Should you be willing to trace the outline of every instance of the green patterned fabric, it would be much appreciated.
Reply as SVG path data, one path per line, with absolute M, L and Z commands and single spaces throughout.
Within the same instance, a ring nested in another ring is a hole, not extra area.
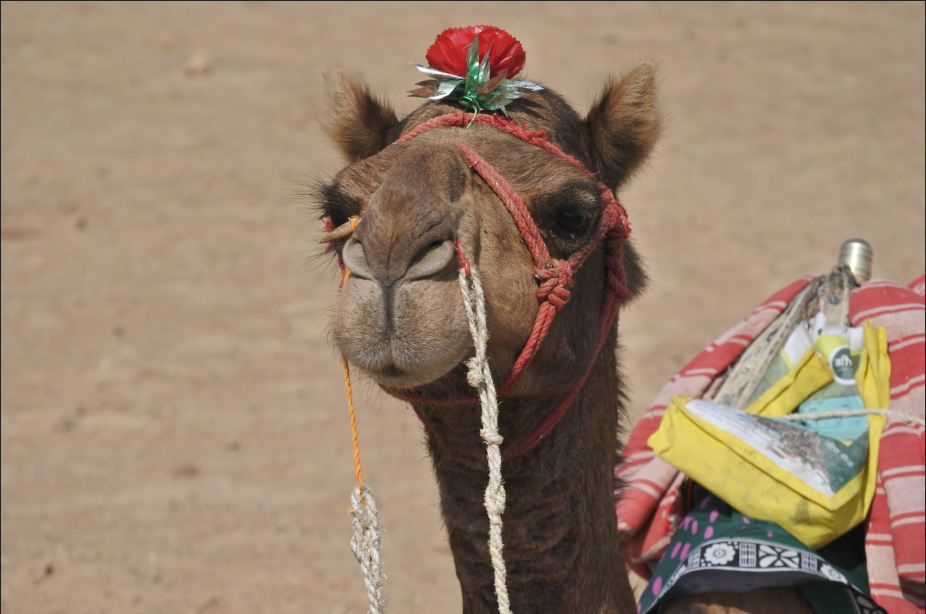
M 695 507 L 682 521 L 642 596 L 638 609 L 641 614 L 658 612 L 660 605 L 675 597 L 713 592 L 752 592 L 787 586 L 798 586 L 801 595 L 816 614 L 887 614 L 870 597 L 864 550 L 864 532 L 859 527 L 817 551 L 811 550 L 777 524 L 744 516 L 717 497 L 698 486 L 695 497 Z

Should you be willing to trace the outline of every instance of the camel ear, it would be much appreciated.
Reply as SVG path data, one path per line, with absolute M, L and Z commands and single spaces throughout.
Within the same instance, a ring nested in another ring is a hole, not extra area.
M 371 93 L 370 88 L 358 78 L 346 74 L 338 69 L 324 75 L 327 86 L 329 117 L 324 128 L 348 161 L 352 162 L 372 156 L 386 147 L 390 129 L 397 124 L 398 120 L 394 110 L 378 97 Z
M 609 80 L 599 98 L 591 108 L 585 120 L 593 168 L 605 184 L 615 189 L 635 172 L 650 153 L 659 135 L 660 129 L 660 119 L 657 107 L 656 79 L 655 66 L 644 62 L 618 80 Z

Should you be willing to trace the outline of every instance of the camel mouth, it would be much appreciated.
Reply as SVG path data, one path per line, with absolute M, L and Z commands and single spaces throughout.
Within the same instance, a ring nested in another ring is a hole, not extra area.
M 342 289 L 333 327 L 335 343 L 347 359 L 380 386 L 387 389 L 407 390 L 432 383 L 448 374 L 464 360 L 473 346 L 457 281 L 452 274 L 452 269 L 442 261 L 438 274 L 414 279 L 404 278 L 387 285 L 376 279 L 368 279 L 360 275 L 352 275 Z M 439 249 L 452 252 L 446 243 L 441 243 Z
M 432 383 L 447 375 L 460 365 L 472 349 L 471 339 L 464 338 L 461 343 L 457 343 L 454 347 L 446 348 L 444 353 L 440 356 L 429 356 L 429 361 L 425 364 L 419 363 L 411 365 L 397 364 L 394 360 L 387 364 L 371 368 L 365 368 L 362 364 L 358 365 L 364 371 L 379 385 L 388 391 L 393 390 L 407 392 Z

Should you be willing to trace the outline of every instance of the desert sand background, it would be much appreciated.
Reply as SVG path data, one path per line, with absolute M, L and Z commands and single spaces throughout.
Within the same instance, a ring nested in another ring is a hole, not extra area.
M 844 239 L 861 235 L 875 246 L 875 274 L 906 283 L 924 273 L 924 3 L 809 4 L 515 3 L 2 3 L 2 423 L 2 614 L 131 612 L 184 614 L 365 612 L 359 569 L 349 551 L 348 497 L 355 482 L 339 361 L 326 341 L 326 324 L 336 297 L 336 269 L 315 257 L 320 226 L 303 195 L 305 182 L 336 172 L 340 162 L 318 127 L 325 110 L 320 71 L 335 64 L 362 72 L 405 113 L 419 103 L 403 94 L 420 77 L 407 61 L 421 62 L 432 39 L 445 27 L 491 22 L 521 39 L 528 54 L 526 77 L 558 89 L 584 111 L 605 77 L 650 59 L 660 64 L 666 133 L 648 167 L 621 195 L 653 279 L 649 293 L 622 314 L 623 360 L 633 385 L 630 426 L 666 380 L 701 348 L 776 290 L 807 272 L 828 272 Z M 384 552 L 391 612 L 458 612 L 460 596 L 438 514 L 436 491 L 417 419 L 405 405 L 369 389 L 357 398 L 365 477 L 376 493 L 387 537 Z

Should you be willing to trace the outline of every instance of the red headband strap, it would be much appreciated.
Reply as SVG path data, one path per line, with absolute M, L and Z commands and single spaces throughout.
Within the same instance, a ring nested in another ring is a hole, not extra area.
M 625 211 L 608 187 L 598 181 L 600 196 L 605 205 L 592 238 L 584 247 L 563 260 L 551 258 L 541 235 L 534 222 L 524 201 L 506 179 L 471 147 L 459 141 L 450 141 L 459 148 L 470 165 L 499 197 L 512 216 L 534 260 L 534 275 L 539 283 L 537 294 L 540 305 L 532 330 L 518 358 L 499 389 L 499 396 L 510 394 L 526 371 L 548 332 L 556 313 L 565 306 L 571 296 L 567 286 L 585 260 L 599 245 L 604 244 L 608 289 L 602 305 L 599 323 L 599 335 L 595 359 L 577 384 L 566 393 L 516 451 L 506 458 L 513 458 L 530 450 L 557 424 L 576 397 L 587 379 L 605 342 L 622 300 L 630 297 L 623 265 L 623 245 L 630 233 Z M 428 120 L 397 140 L 393 144 L 405 143 L 430 130 L 441 127 L 465 126 L 472 122 L 494 127 L 567 161 L 590 177 L 595 178 L 579 161 L 548 141 L 544 132 L 532 132 L 501 116 L 481 114 L 453 113 Z M 444 400 L 421 399 L 393 390 L 388 390 L 392 395 L 412 403 L 417 414 L 428 429 L 422 413 L 414 404 L 429 403 L 440 405 L 478 402 L 477 398 L 460 398 Z M 461 249 L 457 246 L 461 266 L 468 266 Z

